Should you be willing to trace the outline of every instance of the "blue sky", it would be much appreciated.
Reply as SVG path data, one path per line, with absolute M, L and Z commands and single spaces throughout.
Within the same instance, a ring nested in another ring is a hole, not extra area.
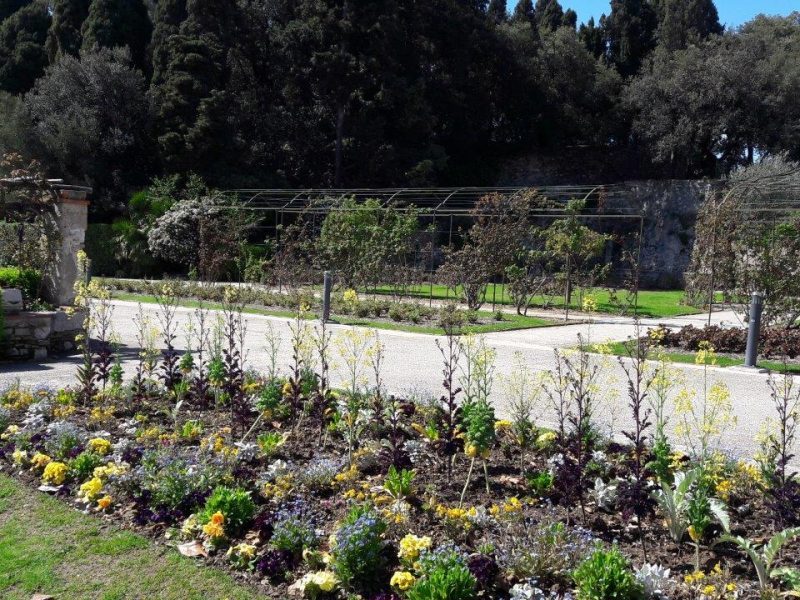
M 796 0 L 762 0 L 755 2 L 751 0 L 716 0 L 716 4 L 722 23 L 729 26 L 738 26 L 760 13 L 771 15 L 788 15 L 794 10 L 800 10 L 800 3 Z M 584 22 L 593 16 L 597 22 L 601 14 L 609 12 L 609 0 L 559 0 L 564 8 L 571 8 L 578 13 L 578 23 Z M 509 10 L 513 10 L 517 0 L 508 0 Z

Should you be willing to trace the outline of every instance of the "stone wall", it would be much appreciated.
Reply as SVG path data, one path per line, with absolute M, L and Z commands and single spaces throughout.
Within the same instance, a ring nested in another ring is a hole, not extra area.
M 83 315 L 79 313 L 70 315 L 63 311 L 41 311 L 37 312 L 23 312 L 5 315 L 3 325 L 4 330 L 0 350 L 0 356 L 15 360 L 42 360 L 51 355 L 73 351 L 75 347 L 75 338 L 81 331 Z
M 74 285 L 78 274 L 77 253 L 84 248 L 85 234 L 87 227 L 89 202 L 86 198 L 91 188 L 76 186 L 54 185 L 58 198 L 54 210 L 60 236 L 60 243 L 53 267 L 47 274 L 46 287 L 47 300 L 57 306 L 71 305 L 75 297 Z

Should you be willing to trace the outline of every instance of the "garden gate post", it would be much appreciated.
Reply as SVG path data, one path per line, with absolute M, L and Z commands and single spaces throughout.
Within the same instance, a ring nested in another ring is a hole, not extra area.
M 54 206 L 54 213 L 60 238 L 54 264 L 48 275 L 46 285 L 47 300 L 57 306 L 70 305 L 74 301 L 75 295 L 74 285 L 79 273 L 77 253 L 84 248 L 85 235 L 87 227 L 89 202 L 87 196 L 91 189 L 86 187 L 61 185 L 56 184 L 52 187 L 58 196 Z
M 760 328 L 761 316 L 763 308 L 763 295 L 759 292 L 753 292 L 751 296 L 751 303 L 749 315 L 747 344 L 745 356 L 745 367 L 755 367 L 757 358 L 760 333 Z

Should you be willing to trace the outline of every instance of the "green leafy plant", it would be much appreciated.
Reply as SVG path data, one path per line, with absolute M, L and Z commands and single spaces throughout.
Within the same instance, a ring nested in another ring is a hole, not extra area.
M 421 576 L 406 593 L 407 600 L 473 600 L 476 596 L 476 580 L 457 553 L 450 549 L 436 551 L 421 558 Z
M 74 473 L 77 480 L 82 481 L 89 477 L 93 472 L 96 467 L 101 466 L 104 462 L 104 458 L 95 453 L 88 451 L 84 451 L 77 456 L 70 464 L 70 468 Z
M 344 584 L 357 590 L 367 592 L 374 591 L 385 578 L 383 575 L 387 568 L 386 556 L 384 551 L 385 543 L 382 536 L 388 525 L 369 507 L 355 507 L 347 515 L 335 534 L 335 543 L 331 546 L 332 569 Z
M 257 443 L 261 451 L 265 457 L 269 458 L 275 455 L 280 447 L 284 444 L 289 434 L 275 431 L 260 434 L 257 438 Z
M 495 439 L 495 414 L 493 406 L 486 399 L 481 399 L 464 404 L 462 411 L 462 419 L 465 441 L 465 452 L 470 459 L 470 463 L 465 484 L 460 499 L 459 506 L 463 505 L 464 498 L 470 482 L 475 461 L 479 457 L 484 458 L 484 471 L 487 494 L 490 492 L 488 469 L 485 460 L 488 456 Z
M 736 544 L 749 556 L 755 567 L 759 581 L 759 585 L 762 592 L 771 587 L 771 580 L 776 579 L 800 583 L 800 571 L 791 567 L 772 568 L 783 545 L 800 537 L 800 527 L 794 527 L 782 531 L 776 534 L 764 545 L 759 545 L 750 540 L 740 536 L 734 536 L 727 534 L 720 537 L 719 542 L 730 542 Z
M 526 475 L 526 481 L 528 488 L 533 495 L 539 498 L 546 496 L 549 493 L 553 486 L 554 479 L 552 474 L 546 471 L 538 471 Z
M 200 515 L 199 521 L 204 524 L 208 522 L 214 513 L 220 512 L 225 516 L 226 532 L 232 535 L 239 533 L 251 522 L 257 506 L 253 501 L 249 492 L 239 488 L 231 488 L 224 486 L 217 486 L 206 501 L 204 508 Z
M 384 481 L 384 488 L 389 495 L 397 502 L 401 502 L 412 495 L 413 491 L 412 486 L 416 474 L 413 470 L 403 469 L 398 470 L 394 465 L 391 465 Z
M 637 600 L 644 597 L 642 589 L 631 569 L 627 560 L 616 546 L 609 550 L 598 548 L 587 558 L 581 563 L 573 573 L 573 579 L 577 588 L 577 599 L 582 600 Z

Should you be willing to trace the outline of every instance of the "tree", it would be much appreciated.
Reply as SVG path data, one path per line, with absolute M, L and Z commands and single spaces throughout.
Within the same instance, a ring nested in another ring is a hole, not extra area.
M 604 32 L 602 24 L 606 18 L 603 16 L 599 27 L 595 25 L 593 16 L 584 24 L 582 23 L 578 32 L 578 36 L 581 41 L 589 52 L 596 58 L 604 57 L 606 53 L 606 42 L 604 36 Z
M 361 202 L 349 198 L 331 207 L 323 223 L 316 246 L 316 253 L 320 268 L 334 270 L 343 284 L 349 288 L 378 282 L 383 275 L 405 260 L 412 249 L 412 241 L 419 228 L 416 210 L 404 211 L 392 206 L 383 207 L 379 201 L 371 199 Z
M 153 20 L 152 43 L 152 74 L 151 85 L 155 87 L 163 85 L 170 59 L 168 41 L 171 36 L 178 34 L 181 23 L 187 18 L 186 0 L 160 0 L 156 6 Z
M 719 21 L 718 13 L 713 0 L 659 0 L 658 11 L 659 22 L 656 35 L 660 47 L 673 51 L 685 48 L 690 44 L 697 44 L 705 40 L 711 35 L 718 35 L 723 32 L 723 28 Z
M 31 3 L 31 0 L 0 0 L 0 23 L 12 15 L 23 7 Z
M 513 12 L 513 20 L 520 22 L 527 22 L 531 23 L 535 22 L 535 14 L 533 0 L 518 0 Z
M 507 4 L 506 0 L 490 0 L 487 10 L 487 14 L 491 20 L 497 23 L 505 22 L 508 18 L 507 8 Z
M 0 89 L 16 94 L 24 93 L 32 87 L 37 78 L 41 76 L 48 62 L 44 46 L 51 21 L 45 3 L 35 2 L 20 9 L 5 20 L 0 27 Z
M 141 0 L 91 0 L 87 17 L 81 28 L 83 51 L 90 51 L 104 48 L 127 47 L 134 65 L 143 71 L 147 71 L 147 58 L 146 53 L 150 40 L 152 28 L 146 6 Z
M 607 271 L 606 267 L 595 262 L 602 253 L 609 239 L 607 235 L 598 233 L 582 223 L 580 215 L 584 208 L 584 201 L 572 200 L 566 206 L 564 218 L 556 220 L 542 232 L 545 249 L 559 260 L 560 273 L 564 286 L 565 318 L 567 317 L 575 286 L 584 286 L 591 283 Z
M 541 28 L 546 28 L 553 31 L 564 25 L 564 11 L 558 0 L 537 0 L 534 10 L 534 16 L 537 26 Z
M 637 73 L 643 61 L 655 47 L 655 35 L 658 24 L 657 15 L 651 3 L 646 0 L 611 0 L 611 11 L 604 23 L 604 27 L 608 61 L 625 77 L 631 77 Z
M 118 209 L 130 186 L 137 185 L 150 166 L 149 134 L 150 130 L 150 108 L 145 96 L 145 83 L 142 74 L 131 67 L 126 49 L 116 48 L 83 55 L 80 59 L 67 55 L 49 69 L 25 98 L 25 106 L 33 124 L 30 135 L 42 150 L 47 164 L 53 171 L 66 178 L 87 183 L 95 188 L 92 206 L 99 214 Z
M 188 0 L 186 5 L 187 17 L 179 26 L 178 33 L 161 38 L 162 47 L 154 48 L 154 55 L 161 55 L 166 44 L 166 67 L 151 91 L 157 106 L 158 139 L 162 161 L 170 171 L 183 172 L 192 169 L 207 178 L 219 175 L 234 158 L 229 151 L 232 143 L 230 130 L 227 126 L 228 97 L 226 88 L 229 76 L 228 55 L 234 44 L 238 23 L 238 9 L 233 3 L 217 0 Z
M 52 7 L 52 23 L 48 35 L 46 46 L 49 59 L 51 63 L 61 56 L 66 54 L 77 56 L 82 45 L 81 28 L 88 14 L 91 0 L 53 0 Z

